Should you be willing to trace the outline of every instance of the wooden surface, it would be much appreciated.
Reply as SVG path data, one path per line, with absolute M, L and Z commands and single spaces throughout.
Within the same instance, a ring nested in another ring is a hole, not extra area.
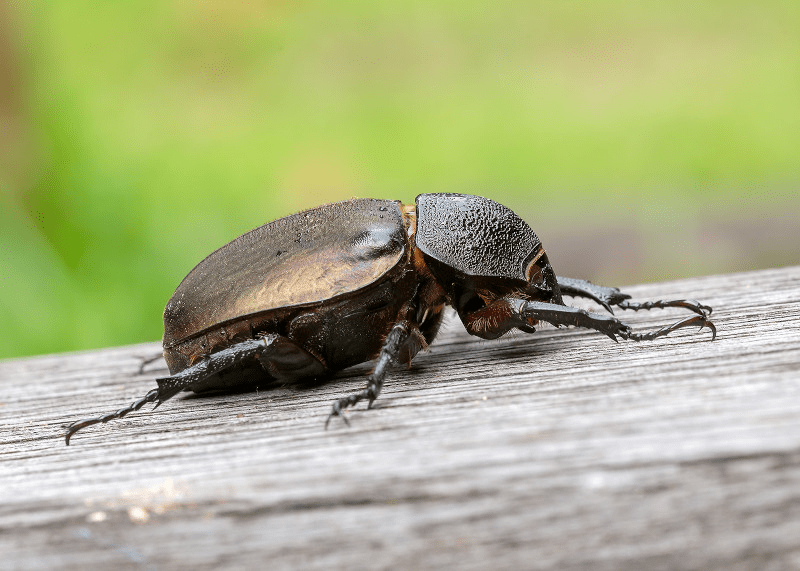
M 708 331 L 683 330 L 654 343 L 615 342 L 593 332 L 547 328 L 532 336 L 518 334 L 493 343 L 469 337 L 453 319 L 429 351 L 418 356 L 411 369 L 392 373 L 376 410 L 350 412 L 351 429 L 336 421 L 327 432 L 322 428 L 332 400 L 361 387 L 368 366 L 357 367 L 314 389 L 291 388 L 211 397 L 179 396 L 153 412 L 143 410 L 122 420 L 85 429 L 65 448 L 62 428 L 73 420 L 122 407 L 154 386 L 153 376 L 164 372 L 160 361 L 139 376 L 140 360 L 159 351 L 156 343 L 84 353 L 0 362 L 0 569 L 579 569 L 606 570 L 678 569 L 775 570 L 800 569 L 800 266 L 782 269 L 693 279 L 625 288 L 637 299 L 693 297 L 713 306 L 719 336 L 712 344 Z M 648 313 L 617 312 L 640 328 L 669 323 L 685 312 L 656 310 Z

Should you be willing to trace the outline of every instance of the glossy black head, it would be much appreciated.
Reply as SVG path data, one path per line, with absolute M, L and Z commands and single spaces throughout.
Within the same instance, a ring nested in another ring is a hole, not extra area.
M 461 306 L 475 303 L 474 290 L 496 284 L 497 289 L 522 289 L 537 300 L 561 304 L 562 300 L 555 275 L 539 240 L 528 224 L 507 207 L 484 197 L 458 194 L 423 194 L 416 197 L 417 215 L 416 247 L 424 253 L 433 273 L 450 295 L 459 312 L 469 309 Z

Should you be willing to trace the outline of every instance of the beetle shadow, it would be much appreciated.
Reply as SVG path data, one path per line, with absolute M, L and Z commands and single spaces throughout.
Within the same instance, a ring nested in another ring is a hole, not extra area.
M 534 338 L 527 338 L 521 335 L 525 334 L 514 334 L 520 336 L 510 337 L 506 343 L 492 348 L 492 357 L 501 362 L 509 360 L 526 360 L 537 361 L 552 354 L 561 352 L 568 348 L 565 340 L 554 337 L 545 340 L 542 336 Z
M 200 399 L 223 396 L 265 392 L 275 393 L 282 390 L 303 392 L 315 390 L 339 376 L 338 374 L 288 381 L 276 380 L 262 372 L 251 375 L 252 381 L 233 385 L 227 387 L 223 386 L 199 392 L 188 391 L 182 394 L 183 399 Z
M 226 395 L 234 395 L 259 392 L 273 391 L 283 389 L 306 391 L 314 390 L 328 383 L 335 378 L 341 376 L 342 372 L 335 373 L 325 376 L 288 381 L 282 381 L 271 378 L 256 368 L 254 368 L 251 381 L 234 385 L 211 389 L 198 392 L 186 391 L 181 393 L 182 399 L 191 399 L 215 397 Z M 169 377 L 169 371 L 164 363 L 144 371 L 145 366 L 161 358 L 161 354 L 147 359 L 141 358 L 143 362 L 137 374 L 141 376 L 160 377 Z M 347 370 L 344 375 L 351 371 Z
M 265 382 L 264 384 L 239 386 L 227 388 L 214 389 L 200 392 L 186 391 L 180 393 L 182 400 L 187 400 L 202 399 L 222 396 L 235 395 L 260 392 L 274 389 L 274 386 L 267 386 Z
M 374 368 L 374 362 L 367 362 L 351 366 L 342 370 L 333 372 L 327 376 L 299 379 L 290 383 L 285 383 L 279 386 L 290 388 L 302 392 L 314 391 L 324 385 L 336 382 L 346 382 L 365 383 L 367 378 Z
M 549 355 L 570 349 L 566 336 L 570 332 L 566 331 L 548 331 L 552 334 L 543 338 L 534 338 L 525 334 L 511 333 L 498 342 L 471 338 L 452 340 L 442 345 L 433 344 L 429 350 L 421 353 L 406 367 L 397 365 L 387 378 L 389 384 L 402 370 L 403 382 L 407 382 L 410 376 L 436 376 L 435 383 L 441 383 L 440 374 L 457 364 L 468 365 L 470 360 L 479 359 L 483 365 L 490 364 L 502 367 L 504 363 L 517 367 L 522 363 L 530 363 L 532 369 L 539 363 L 545 362 Z M 207 391 L 182 393 L 182 399 L 195 399 L 263 392 L 276 393 L 282 391 L 305 393 L 317 390 L 324 385 L 334 383 L 353 387 L 344 391 L 348 394 L 361 389 L 374 368 L 374 362 L 366 362 L 326 375 L 289 381 L 274 380 L 257 368 L 250 370 L 251 382 L 212 389 Z M 379 409 L 385 402 L 380 399 L 373 405 Z
M 553 329 L 546 332 L 551 335 L 545 335 L 541 333 L 529 334 L 513 331 L 509 332 L 499 340 L 484 340 L 471 337 L 453 340 L 446 344 L 440 345 L 433 344 L 427 353 L 421 354 L 412 363 L 412 370 L 415 365 L 434 366 L 437 359 L 447 363 L 455 359 L 461 362 L 478 359 L 483 362 L 487 361 L 499 364 L 511 360 L 527 360 L 535 362 L 552 354 L 569 349 L 570 345 L 566 338 L 572 332 L 567 329 L 559 331 Z

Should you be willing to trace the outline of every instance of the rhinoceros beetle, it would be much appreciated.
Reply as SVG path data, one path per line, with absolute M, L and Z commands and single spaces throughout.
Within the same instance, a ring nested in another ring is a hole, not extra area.
M 634 302 L 617 288 L 598 286 L 579 279 L 556 277 L 539 239 L 526 222 L 505 206 L 486 198 L 460 194 L 421 194 L 410 207 L 391 200 L 357 199 L 321 206 L 268 223 L 241 236 L 207 256 L 184 278 L 164 309 L 163 353 L 171 375 L 157 380 L 157 386 L 140 399 L 114 413 L 75 422 L 66 429 L 66 444 L 77 430 L 124 416 L 153 401 L 156 407 L 183 390 L 199 392 L 263 383 L 266 378 L 281 382 L 324 377 L 349 366 L 377 359 L 364 389 L 334 402 L 326 423 L 346 409 L 365 399 L 370 407 L 379 394 L 391 364 L 406 363 L 436 338 L 446 304 L 454 307 L 469 334 L 493 340 L 513 329 L 532 334 L 539 320 L 558 326 L 571 325 L 595 330 L 613 339 L 652 340 L 687 326 L 709 327 L 715 339 L 716 329 L 708 317 L 712 309 L 693 300 Z M 612 307 L 635 310 L 680 306 L 696 314 L 655 331 L 639 333 L 612 315 L 599 314 L 564 305 L 562 295 L 592 299 L 613 314 Z

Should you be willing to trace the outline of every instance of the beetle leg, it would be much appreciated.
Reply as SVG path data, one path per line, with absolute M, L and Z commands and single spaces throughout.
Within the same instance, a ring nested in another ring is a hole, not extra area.
M 713 310 L 711 307 L 700 303 L 694 300 L 664 300 L 641 302 L 632 302 L 625 300 L 616 305 L 622 309 L 630 309 L 636 311 L 657 308 L 678 307 L 688 309 L 696 313 L 701 316 L 706 316 L 711 314 Z
M 111 420 L 121 418 L 131 412 L 137 411 L 146 403 L 156 401 L 159 395 L 159 389 L 156 388 L 150 391 L 143 397 L 132 403 L 129 406 L 112 413 L 97 417 L 74 422 L 68 426 L 65 437 L 66 445 L 69 446 L 69 441 L 72 435 L 79 430 L 88 426 L 99 423 L 105 423 Z
M 117 418 L 121 418 L 131 412 L 139 410 L 146 403 L 155 401 L 155 408 L 181 391 L 192 388 L 192 386 L 210 376 L 235 366 L 255 357 L 263 363 L 275 360 L 280 366 L 297 362 L 301 365 L 308 365 L 307 361 L 290 361 L 287 357 L 287 349 L 292 349 L 280 341 L 288 341 L 285 337 L 275 334 L 269 334 L 252 339 L 245 340 L 230 347 L 209 355 L 195 364 L 171 376 L 157 379 L 158 388 L 151 390 L 147 395 L 128 406 L 113 413 L 75 422 L 68 426 L 65 438 L 67 446 L 73 433 L 88 426 L 99 423 L 104 423 Z
M 146 366 L 163 358 L 163 352 L 159 352 L 158 354 L 145 358 L 143 358 L 139 368 L 138 374 L 143 374 Z
M 590 299 L 601 305 L 609 312 L 613 314 L 612 305 L 618 305 L 625 300 L 630 298 L 630 295 L 622 293 L 618 288 L 599 286 L 584 280 L 558 276 L 557 281 L 562 294 L 573 297 L 581 297 Z
M 424 339 L 416 326 L 412 326 L 406 322 L 400 322 L 393 326 L 386 338 L 377 360 L 375 368 L 369 377 L 366 387 L 359 392 L 339 399 L 333 403 L 332 409 L 325 423 L 326 430 L 331 419 L 336 416 L 340 417 L 349 425 L 348 419 L 342 414 L 345 409 L 352 406 L 365 399 L 369 401 L 368 408 L 370 408 L 375 400 L 380 394 L 384 380 L 390 366 L 398 361 L 404 350 L 408 351 L 411 358 L 415 352 L 407 345 L 418 337 L 424 344 Z
M 687 309 L 703 316 L 712 314 L 712 308 L 693 300 L 664 300 L 641 302 L 628 301 L 631 296 L 621 292 L 618 288 L 599 286 L 583 280 L 558 276 L 557 280 L 562 294 L 574 297 L 581 297 L 591 299 L 602 306 L 608 311 L 613 314 L 612 306 L 616 306 L 622 309 L 630 309 L 636 311 L 657 308 L 678 307 Z
M 195 364 L 171 376 L 157 379 L 159 393 L 155 408 L 180 392 L 189 389 L 196 383 L 205 379 L 210 376 L 240 364 L 254 357 L 261 358 L 273 348 L 275 343 L 281 337 L 276 334 L 269 334 L 252 339 L 245 340 L 220 351 L 211 354 Z
M 566 325 L 571 325 L 595 330 L 604 334 L 616 341 L 618 336 L 622 338 L 639 341 L 644 340 L 652 340 L 666 335 L 680 328 L 697 325 L 701 328 L 708 327 L 712 333 L 712 341 L 716 336 L 716 329 L 714 325 L 705 314 L 690 317 L 652 332 L 642 333 L 634 332 L 630 326 L 612 316 L 597 314 L 573 307 L 519 299 L 507 299 L 516 319 L 528 323 L 532 320 L 545 321 L 557 326 Z

